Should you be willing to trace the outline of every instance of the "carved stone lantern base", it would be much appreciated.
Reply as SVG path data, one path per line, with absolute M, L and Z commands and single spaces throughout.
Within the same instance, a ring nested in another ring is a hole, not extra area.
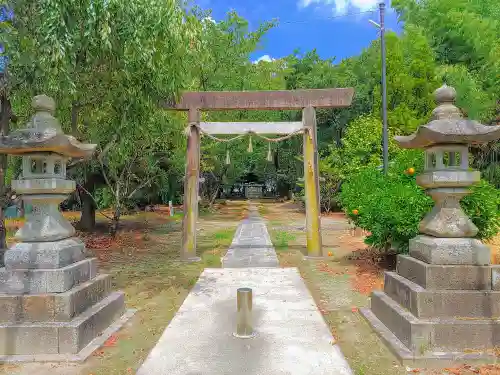
M 412 367 L 446 367 L 457 364 L 481 362 L 486 363 L 496 362 L 497 358 L 493 351 L 500 344 L 500 266 L 476 266 L 468 264 L 454 265 L 430 264 L 411 256 L 399 255 L 396 272 L 386 272 L 384 280 L 384 291 L 375 291 L 372 295 L 370 309 L 360 309 L 363 315 L 402 363 Z M 438 247 L 428 252 L 426 256 L 441 248 Z
M 420 235 L 410 240 L 410 255 L 415 258 L 430 264 L 447 265 L 487 265 L 490 263 L 491 255 L 490 249 L 479 240 L 471 238 L 438 238 L 426 235 Z
M 102 336 L 105 330 L 125 314 L 124 292 L 112 292 L 110 275 L 97 275 L 97 260 L 90 258 L 52 269 L 0 269 L 0 283 L 6 285 L 0 296 L 0 361 L 45 360 L 80 360 L 91 354 L 110 334 Z M 23 289 L 27 294 L 13 293 Z M 91 344 L 87 354 L 82 351 Z M 70 241 L 65 241 L 71 246 Z

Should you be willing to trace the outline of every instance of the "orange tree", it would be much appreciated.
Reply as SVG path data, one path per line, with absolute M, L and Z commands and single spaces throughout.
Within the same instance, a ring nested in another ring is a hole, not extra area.
M 340 195 L 341 202 L 349 218 L 359 227 L 371 233 L 364 241 L 376 249 L 385 251 L 392 250 L 403 252 L 408 251 L 408 241 L 419 233 L 418 225 L 424 216 L 433 206 L 433 201 L 416 183 L 416 176 L 423 171 L 424 161 L 423 152 L 418 150 L 406 150 L 400 152 L 395 158 L 389 169 L 389 173 L 386 177 L 381 171 L 373 167 L 365 167 L 346 179 Z M 500 191 L 482 179 L 478 184 L 472 187 L 472 194 L 464 198 L 461 203 L 462 207 L 472 220 L 479 230 L 477 237 L 481 239 L 489 239 L 495 236 L 500 230 Z M 415 174 L 408 173 L 408 168 L 414 168 Z

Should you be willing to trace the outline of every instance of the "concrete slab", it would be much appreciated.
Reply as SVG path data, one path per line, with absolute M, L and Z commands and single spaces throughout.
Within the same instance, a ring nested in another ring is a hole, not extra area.
M 333 338 L 296 268 L 256 268 L 252 269 L 206 269 L 188 297 L 136 375 L 139 375 L 295 375 L 352 375 L 351 370 L 338 346 L 333 344 Z M 250 339 L 238 339 L 232 335 L 236 326 L 236 291 L 239 286 L 252 286 L 254 294 L 254 326 L 257 336 Z
M 278 267 L 279 263 L 271 240 L 264 221 L 260 218 L 254 208 L 250 205 L 250 213 L 249 218 L 242 221 L 236 232 L 235 236 L 231 245 L 225 256 L 222 260 L 222 264 L 224 268 L 268 267 Z

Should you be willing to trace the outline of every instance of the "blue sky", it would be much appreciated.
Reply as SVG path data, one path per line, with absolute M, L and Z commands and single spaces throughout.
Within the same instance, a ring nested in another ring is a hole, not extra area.
M 252 56 L 255 61 L 261 57 L 279 58 L 291 54 L 297 47 L 304 52 L 316 48 L 321 58 L 336 57 L 336 61 L 358 54 L 378 36 L 378 30 L 367 20 L 372 19 L 378 22 L 379 18 L 377 7 L 379 0 L 194 0 L 198 5 L 205 9 L 212 9 L 212 16 L 216 21 L 222 19 L 229 10 L 233 9 L 249 21 L 252 29 L 256 28 L 261 22 L 275 18 L 280 20 L 278 27 L 270 31 L 264 41 L 263 49 Z M 396 31 L 400 30 L 395 12 L 388 6 L 386 18 L 387 28 Z

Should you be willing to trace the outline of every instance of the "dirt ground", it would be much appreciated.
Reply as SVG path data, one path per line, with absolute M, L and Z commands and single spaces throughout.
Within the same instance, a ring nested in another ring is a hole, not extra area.
M 178 258 L 181 236 L 181 215 L 170 218 L 164 210 L 124 217 L 121 231 L 115 240 L 107 235 L 106 223 L 101 217 L 99 233 L 91 235 L 79 233 L 92 255 L 99 259 L 100 272 L 112 274 L 114 288 L 125 291 L 128 308 L 139 308 L 138 313 L 83 364 L 50 363 L 42 364 L 0 365 L 0 375 L 123 375 L 134 374 L 157 341 L 205 267 L 220 267 L 220 259 L 229 246 L 239 221 L 246 216 L 247 202 L 228 202 L 217 206 L 215 212 L 201 212 L 198 234 L 198 255 L 203 258 L 200 264 L 179 263 Z M 395 258 L 375 258 L 363 242 L 365 233 L 353 229 L 342 214 L 333 214 L 322 217 L 323 245 L 331 257 L 324 261 L 304 261 L 302 255 L 305 251 L 305 216 L 296 205 L 289 203 L 259 203 L 259 211 L 266 221 L 282 267 L 298 267 L 317 303 L 320 310 L 356 375 L 443 374 L 500 374 L 500 367 L 486 366 L 479 368 L 466 367 L 433 371 L 406 368 L 401 366 L 360 315 L 357 309 L 369 305 L 369 296 L 372 291 L 383 287 L 383 271 L 394 266 Z M 496 254 L 500 249 L 500 237 L 490 243 Z M 20 223 L 11 223 L 12 228 Z

